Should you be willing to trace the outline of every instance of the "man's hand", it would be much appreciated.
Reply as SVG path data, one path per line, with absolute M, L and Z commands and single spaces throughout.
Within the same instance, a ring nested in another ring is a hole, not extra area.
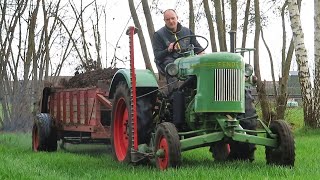
M 170 52 L 170 54 L 173 50 L 174 49 L 173 46 L 174 43 L 170 43 L 168 47 L 168 52 Z
M 178 42 L 175 46 L 174 48 L 173 45 L 175 43 L 170 43 L 168 47 L 168 52 L 170 52 L 170 54 L 173 50 L 178 49 Z

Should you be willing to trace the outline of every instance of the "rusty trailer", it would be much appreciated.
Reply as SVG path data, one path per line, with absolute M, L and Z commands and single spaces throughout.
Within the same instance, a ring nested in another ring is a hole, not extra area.
M 108 91 L 98 87 L 65 89 L 60 88 L 44 87 L 41 105 L 41 113 L 37 115 L 33 128 L 33 136 L 32 140 L 33 144 L 33 150 L 38 151 L 38 150 L 53 151 L 57 150 L 57 141 L 62 139 L 62 144 L 66 143 L 108 143 L 111 136 L 110 128 L 111 120 L 111 103 L 108 99 Z

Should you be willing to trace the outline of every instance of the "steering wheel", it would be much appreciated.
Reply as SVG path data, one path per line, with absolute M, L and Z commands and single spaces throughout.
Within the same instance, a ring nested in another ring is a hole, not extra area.
M 180 51 L 176 51 L 176 53 L 180 55 L 184 55 L 183 51 L 184 52 L 189 51 L 196 49 L 197 49 L 199 50 L 195 53 L 198 54 L 202 52 L 207 48 L 209 44 L 208 40 L 204 37 L 199 35 L 188 35 L 183 37 L 182 37 L 178 39 L 173 43 L 173 47 L 175 47 L 177 43 L 181 41 L 182 40 L 187 39 L 185 38 L 190 38 L 190 40 L 191 42 L 191 38 L 196 38 L 198 37 L 204 39 L 206 42 L 206 46 L 204 48 L 200 47 L 195 47 L 191 44 L 189 44 L 193 46 L 194 47 L 188 47 L 184 49 L 180 49 Z

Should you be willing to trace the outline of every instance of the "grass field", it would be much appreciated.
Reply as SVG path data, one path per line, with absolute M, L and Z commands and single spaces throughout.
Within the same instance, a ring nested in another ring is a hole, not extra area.
M 320 179 L 320 143 L 319 139 L 320 135 L 320 130 L 311 130 L 307 131 L 302 129 L 295 132 L 296 150 L 296 158 L 295 167 L 291 169 L 282 167 L 272 166 L 265 165 L 264 147 L 259 146 L 256 152 L 256 159 L 253 163 L 240 161 L 219 163 L 213 161 L 207 147 L 185 152 L 182 155 L 183 159 L 181 168 L 177 169 L 172 169 L 162 172 L 155 168 L 155 165 L 148 166 L 144 165 L 135 166 L 131 165 L 123 164 L 113 161 L 110 151 L 110 147 L 106 145 L 68 145 L 66 150 L 58 149 L 58 152 L 49 153 L 45 152 L 37 153 L 32 152 L 31 147 L 31 134 L 0 134 L 0 179 L 99 179 L 182 179 L 250 179 Z

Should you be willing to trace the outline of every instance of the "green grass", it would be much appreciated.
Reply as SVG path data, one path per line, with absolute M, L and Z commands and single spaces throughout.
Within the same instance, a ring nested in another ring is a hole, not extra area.
M 162 172 L 156 169 L 155 165 L 148 166 L 144 165 L 135 166 L 123 164 L 113 161 L 110 151 L 110 147 L 106 145 L 68 145 L 66 151 L 60 149 L 56 152 L 50 153 L 45 152 L 35 153 L 31 151 L 31 138 L 30 134 L 0 134 L 0 179 L 80 179 L 144 179 L 185 179 L 189 180 L 194 179 L 289 179 L 320 179 L 320 142 L 319 140 L 320 130 L 300 130 L 295 134 L 296 148 L 296 158 L 295 167 L 291 169 L 277 166 L 269 166 L 265 164 L 264 147 L 259 146 L 256 152 L 256 160 L 252 163 L 239 161 L 233 162 L 218 163 L 213 161 L 207 147 L 185 152 L 182 155 L 183 159 L 181 168 L 177 169 L 172 169 Z

